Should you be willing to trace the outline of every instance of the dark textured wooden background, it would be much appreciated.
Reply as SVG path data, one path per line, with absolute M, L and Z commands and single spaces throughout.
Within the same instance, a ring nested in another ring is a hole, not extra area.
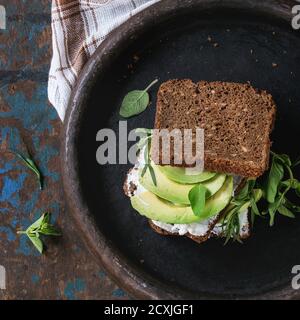
M 94 260 L 81 240 L 70 216 L 65 207 L 59 165 L 59 136 L 61 124 L 54 108 L 50 106 L 47 97 L 47 79 L 51 55 L 51 37 L 50 14 L 51 0 L 3 0 L 0 4 L 6 8 L 6 30 L 0 30 L 0 138 L 1 147 L 0 168 L 0 265 L 6 268 L 6 290 L 0 290 L 0 299 L 128 299 L 127 294 L 110 281 L 106 274 Z M 52 212 L 54 220 L 62 230 L 64 236 L 57 240 L 47 239 L 48 250 L 43 256 L 39 255 L 25 236 L 17 236 L 16 231 L 27 227 L 40 215 L 46 211 Z M 5 152 L 8 148 L 25 152 L 26 144 L 45 177 L 45 188 L 42 192 L 38 189 L 34 175 L 13 156 Z

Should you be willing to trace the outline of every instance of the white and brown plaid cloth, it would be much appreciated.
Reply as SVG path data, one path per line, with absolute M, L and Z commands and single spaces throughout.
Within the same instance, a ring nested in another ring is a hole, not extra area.
M 63 120 L 71 92 L 81 69 L 100 44 L 111 31 L 135 14 L 161 0 L 52 0 L 52 37 L 53 55 L 49 74 L 48 91 L 49 100 L 56 109 L 61 119 Z

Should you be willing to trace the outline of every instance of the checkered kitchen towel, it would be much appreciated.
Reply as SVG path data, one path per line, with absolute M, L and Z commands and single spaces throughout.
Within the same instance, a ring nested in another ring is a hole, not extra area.
M 160 0 L 52 0 L 52 34 L 53 56 L 49 73 L 48 92 L 49 99 L 57 111 L 61 119 L 64 119 L 65 113 L 70 95 L 80 71 L 89 58 L 105 38 L 112 30 L 137 13 Z

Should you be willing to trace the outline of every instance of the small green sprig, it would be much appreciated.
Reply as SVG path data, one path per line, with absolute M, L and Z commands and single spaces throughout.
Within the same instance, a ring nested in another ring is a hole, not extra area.
M 145 164 L 142 170 L 141 174 L 142 178 L 146 173 L 148 169 L 149 170 L 152 180 L 155 186 L 157 186 L 157 180 L 155 174 L 155 172 L 151 164 L 151 158 L 150 154 L 151 148 L 151 142 L 153 131 L 150 129 L 143 128 L 139 128 L 135 130 L 135 133 L 141 136 L 140 140 L 137 145 L 137 152 L 141 152 L 145 147 L 144 154 L 144 160 Z
M 40 239 L 40 235 L 51 236 L 61 236 L 61 234 L 54 225 L 50 224 L 50 220 L 51 216 L 50 213 L 44 213 L 41 217 L 24 231 L 20 231 L 16 232 L 19 234 L 23 234 L 27 235 L 30 240 L 38 251 L 39 251 L 42 255 L 44 246 L 42 240 Z
M 240 238 L 240 222 L 239 215 L 250 207 L 251 207 L 251 218 L 254 223 L 254 216 L 262 216 L 257 206 L 257 202 L 261 199 L 263 193 L 261 189 L 255 188 L 256 180 L 252 179 L 248 179 L 245 185 L 237 195 L 233 197 L 230 203 L 225 210 L 222 222 L 222 231 L 225 238 L 225 243 L 226 245 L 231 238 L 234 241 L 242 242 Z

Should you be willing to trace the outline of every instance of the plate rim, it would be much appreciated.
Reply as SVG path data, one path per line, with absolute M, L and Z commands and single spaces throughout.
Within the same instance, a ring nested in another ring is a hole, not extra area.
M 82 103 L 89 90 L 94 79 L 99 75 L 100 71 L 105 69 L 116 52 L 116 48 L 126 46 L 137 38 L 144 28 L 154 23 L 156 19 L 167 19 L 176 14 L 178 10 L 185 10 L 195 6 L 200 10 L 229 8 L 236 9 L 246 9 L 257 13 L 258 11 L 290 22 L 292 18 L 291 8 L 292 0 L 265 0 L 263 4 L 260 0 L 225 0 L 221 2 L 217 0 L 164 0 L 152 5 L 128 20 L 112 32 L 101 44 L 87 62 L 80 74 L 72 91 L 67 110 L 61 134 L 61 165 L 63 186 L 67 207 L 88 249 L 92 253 L 96 260 L 119 286 L 123 288 L 132 296 L 138 299 L 218 299 L 229 298 L 229 295 L 196 294 L 192 292 L 169 286 L 154 278 L 140 268 L 135 267 L 122 253 L 118 251 L 100 231 L 97 226 L 92 214 L 89 212 L 87 204 L 82 194 L 78 174 L 78 160 L 76 156 L 76 137 L 78 133 L 78 125 L 85 108 Z M 257 299 L 292 299 L 300 295 L 289 286 L 282 288 L 275 288 L 267 292 L 246 297 L 238 296 L 238 298 Z

